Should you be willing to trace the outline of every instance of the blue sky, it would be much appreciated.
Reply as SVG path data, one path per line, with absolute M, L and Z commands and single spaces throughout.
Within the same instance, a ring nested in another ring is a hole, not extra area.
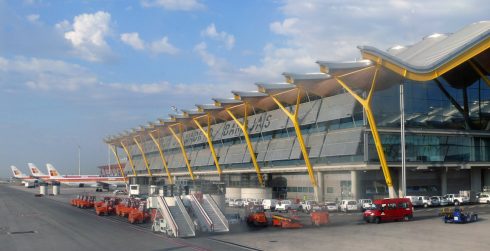
M 281 72 L 318 72 L 315 60 L 352 60 L 360 57 L 356 45 L 371 45 L 382 48 L 413 43 L 432 33 L 453 32 L 470 23 L 488 19 L 489 5 L 484 1 L 473 0 L 465 1 L 356 1 L 280 0 L 214 1 L 208 0 L 74 1 L 54 1 L 40 0 L 10 1 L 0 0 L 0 176 L 10 176 L 9 166 L 13 164 L 26 171 L 27 162 L 33 162 L 43 169 L 48 162 L 53 164 L 63 173 L 75 173 L 78 167 L 77 146 L 81 147 L 83 173 L 94 173 L 96 166 L 108 163 L 108 151 L 103 142 L 104 137 L 166 116 L 172 112 L 171 105 L 181 109 L 192 108 L 197 103 L 209 103 L 211 97 L 230 97 L 230 90 L 254 90 L 254 82 L 282 82 Z

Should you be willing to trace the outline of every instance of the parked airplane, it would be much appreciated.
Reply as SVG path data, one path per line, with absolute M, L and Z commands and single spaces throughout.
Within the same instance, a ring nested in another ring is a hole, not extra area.
M 55 181 L 71 186 L 76 186 L 80 187 L 89 186 L 93 187 L 102 186 L 111 186 L 115 187 L 122 186 L 126 186 L 126 182 L 124 177 L 105 177 L 92 175 L 70 176 L 61 176 L 58 171 L 54 167 L 54 166 L 48 163 L 46 165 L 49 176 L 49 181 Z
M 28 163 L 29 168 L 33 177 L 41 179 L 45 181 L 48 181 L 50 177 L 48 176 L 50 175 L 45 174 L 41 171 L 32 163 Z
M 21 180 L 23 184 L 30 183 L 34 183 L 38 182 L 38 179 L 34 177 L 29 176 L 23 173 L 16 167 L 12 165 L 11 164 L 11 168 L 13 175 L 14 179 L 16 179 Z

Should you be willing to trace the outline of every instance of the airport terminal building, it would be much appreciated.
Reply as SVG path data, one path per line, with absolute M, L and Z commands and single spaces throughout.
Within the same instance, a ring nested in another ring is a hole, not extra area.
M 169 184 L 193 179 L 221 181 L 229 188 L 264 187 L 270 189 L 273 198 L 305 198 L 325 200 L 391 197 L 390 189 L 400 195 L 438 195 L 468 190 L 478 192 L 490 184 L 490 37 L 490 22 L 477 22 L 451 34 L 433 34 L 410 46 L 395 46 L 387 50 L 366 46 L 359 47 L 363 60 L 348 62 L 318 61 L 319 73 L 284 73 L 285 83 L 256 83 L 251 91 L 232 91 L 231 98 L 215 98 L 208 104 L 202 104 L 148 125 L 108 137 L 104 141 L 110 145 L 119 163 L 126 162 L 121 168 L 132 183 L 149 184 Z

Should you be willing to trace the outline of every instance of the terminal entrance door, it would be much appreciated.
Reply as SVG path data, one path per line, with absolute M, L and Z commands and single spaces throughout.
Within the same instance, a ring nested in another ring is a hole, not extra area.
M 276 177 L 271 180 L 270 185 L 272 189 L 272 197 L 275 199 L 286 199 L 287 197 L 287 179 L 283 177 Z

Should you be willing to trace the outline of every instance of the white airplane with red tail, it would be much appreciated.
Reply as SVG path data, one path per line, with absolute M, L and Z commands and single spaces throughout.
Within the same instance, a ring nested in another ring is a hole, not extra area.
M 103 186 L 111 186 L 113 187 L 126 186 L 127 183 L 124 177 L 107 177 L 96 175 L 69 175 L 61 176 L 58 171 L 54 167 L 54 166 L 48 163 L 46 165 L 49 177 L 49 181 L 53 182 L 54 181 L 71 186 L 83 187 L 88 186 L 92 187 Z

